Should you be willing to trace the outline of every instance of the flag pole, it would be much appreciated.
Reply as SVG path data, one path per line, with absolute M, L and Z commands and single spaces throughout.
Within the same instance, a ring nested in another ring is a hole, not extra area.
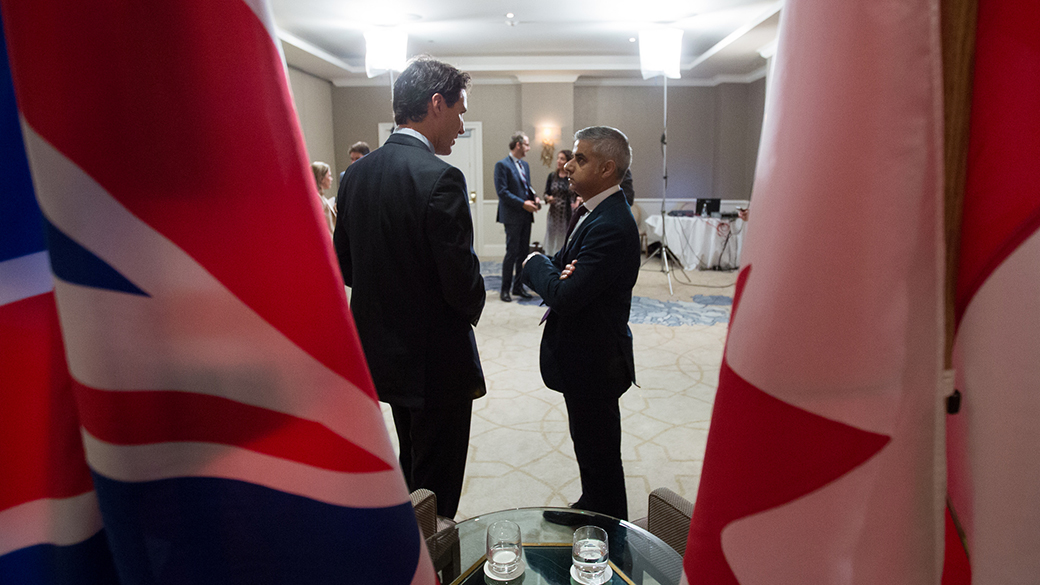
M 952 353 L 956 331 L 955 298 L 958 270 L 969 133 L 978 0 L 940 0 L 941 37 L 943 70 L 944 136 L 944 236 L 946 252 L 944 299 L 945 328 L 944 369 L 952 370 Z M 955 528 L 966 558 L 970 558 L 965 529 L 948 494 L 946 501 L 951 520 Z M 952 573 L 944 578 L 944 582 L 965 578 L 953 557 L 948 540 L 944 571 Z M 947 413 L 956 413 L 953 402 L 947 402 Z
M 955 292 L 959 259 L 960 239 L 970 121 L 977 7 L 978 0 L 941 0 L 940 5 L 943 67 L 944 129 L 944 206 L 946 257 L 945 302 L 945 341 L 944 368 L 952 368 L 952 351 L 955 329 Z

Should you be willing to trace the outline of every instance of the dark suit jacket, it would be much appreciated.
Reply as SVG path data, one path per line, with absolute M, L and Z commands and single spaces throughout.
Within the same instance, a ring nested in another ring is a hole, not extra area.
M 393 133 L 384 145 L 347 168 L 337 199 L 338 218 L 333 239 L 345 283 L 351 287 L 351 308 L 364 351 L 380 400 L 396 405 L 419 409 L 430 396 L 448 401 L 474 399 L 487 393 L 472 328 L 477 323 L 485 302 L 485 290 L 478 259 L 473 249 L 473 229 L 464 177 L 460 170 L 442 161 L 414 137 Z
M 536 196 L 532 186 L 526 193 L 519 173 L 511 157 L 507 157 L 497 162 L 494 169 L 494 182 L 499 201 L 496 221 L 503 224 L 516 223 L 533 223 L 533 213 L 522 208 L 525 200 L 534 200 Z M 524 169 L 530 187 L 530 167 L 526 161 L 521 160 L 520 164 Z
M 637 226 L 622 191 L 609 196 L 592 211 L 575 231 L 570 242 L 551 259 L 541 255 L 533 257 L 526 264 L 523 272 L 524 282 L 541 296 L 552 310 L 545 323 L 540 352 L 540 363 L 543 380 L 549 388 L 574 395 L 620 396 L 635 380 L 632 337 L 628 324 L 631 306 L 632 290 L 637 278 L 640 265 L 640 246 Z M 576 258 L 577 262 L 574 273 L 567 280 L 559 280 L 561 269 Z

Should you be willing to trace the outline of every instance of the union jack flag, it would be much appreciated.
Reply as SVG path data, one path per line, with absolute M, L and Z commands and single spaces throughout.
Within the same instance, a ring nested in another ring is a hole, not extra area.
M 46 583 L 76 585 L 113 583 L 115 574 L 90 473 L 84 457 L 77 415 L 59 327 L 40 211 L 35 200 L 16 109 L 3 36 L 0 27 L 0 405 L 0 561 L 0 582 L 13 584 Z
M 77 493 L 91 494 L 91 478 L 118 577 L 123 583 L 432 583 L 436 581 L 369 377 L 313 185 L 269 11 L 262 0 L 173 0 L 144 3 L 23 2 L 3 0 L 2 7 L 15 91 L 48 249 L 31 251 L 49 258 L 75 408 L 65 404 L 66 417 L 77 416 L 90 474 L 76 476 Z M 5 511 L 0 512 L 0 543 L 6 540 Z M 34 461 L 21 459 L 14 470 L 32 469 Z

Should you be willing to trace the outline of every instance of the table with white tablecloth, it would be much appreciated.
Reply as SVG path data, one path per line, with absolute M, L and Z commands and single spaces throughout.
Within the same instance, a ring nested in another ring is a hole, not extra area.
M 668 247 L 679 260 L 684 268 L 704 270 L 713 269 L 730 270 L 740 267 L 740 256 L 746 224 L 742 219 L 725 219 L 696 216 L 664 216 Z M 658 214 L 646 218 L 645 222 L 651 229 L 650 241 L 662 241 L 662 216 Z

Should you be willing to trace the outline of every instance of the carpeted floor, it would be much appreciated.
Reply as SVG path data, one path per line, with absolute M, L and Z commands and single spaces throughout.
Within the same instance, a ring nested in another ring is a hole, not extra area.
M 646 515 L 648 493 L 658 487 L 668 487 L 690 500 L 695 499 L 737 272 L 671 272 L 674 293 L 669 292 L 668 277 L 654 260 L 643 267 L 634 294 L 630 325 L 634 336 L 637 383 L 622 397 L 622 449 L 631 519 Z M 562 396 L 543 386 L 538 369 L 539 320 L 544 312 L 537 297 L 529 301 L 505 303 L 498 298 L 501 262 L 488 261 L 481 263 L 489 298 L 475 332 L 488 387 L 488 395 L 474 402 L 474 414 L 464 489 L 457 520 L 500 509 L 533 506 L 564 506 L 580 497 L 577 465 L 573 455 Z M 385 417 L 395 439 L 388 407 L 383 405 Z

